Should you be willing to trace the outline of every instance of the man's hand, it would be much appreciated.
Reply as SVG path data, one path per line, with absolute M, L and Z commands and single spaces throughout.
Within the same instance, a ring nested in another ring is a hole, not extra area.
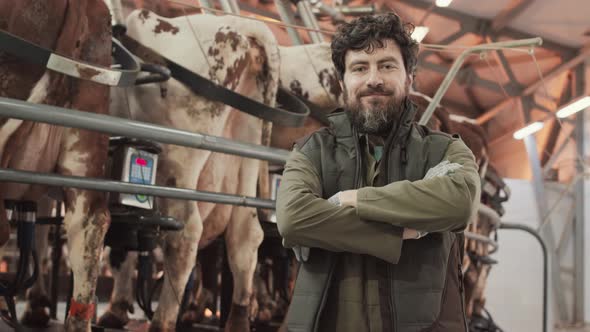
M 462 167 L 462 165 L 455 163 L 451 163 L 447 160 L 445 160 L 438 164 L 434 167 L 428 170 L 427 174 L 425 175 L 424 180 L 432 179 L 432 178 L 444 176 L 448 175 L 452 173 L 456 170 Z
M 348 191 L 344 191 L 340 192 L 340 205 L 343 206 L 348 206 L 355 207 L 356 209 L 357 203 L 357 190 L 346 190 Z
M 403 233 L 403 238 L 404 240 L 413 239 L 419 239 L 424 236 L 428 234 L 427 232 L 421 232 L 414 229 L 408 228 L 404 228 Z

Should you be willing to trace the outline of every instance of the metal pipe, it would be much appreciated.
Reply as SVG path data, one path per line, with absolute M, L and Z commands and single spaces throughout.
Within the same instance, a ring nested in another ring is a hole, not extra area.
M 132 194 L 139 194 L 176 199 L 191 200 L 251 207 L 266 209 L 275 209 L 275 201 L 269 200 L 228 194 L 216 193 L 180 188 L 171 188 L 167 187 L 137 184 L 110 180 L 72 176 L 68 176 L 45 173 L 11 170 L 13 169 L 0 168 L 0 181 L 7 182 L 49 185 L 47 186 L 67 187 L 108 192 L 116 192 Z
M 314 15 L 311 9 L 311 6 L 307 0 L 299 0 L 296 5 L 300 16 L 305 26 L 309 28 L 319 30 L 320 28 Z M 320 43 L 324 42 L 324 39 L 320 32 L 308 31 L 309 35 L 313 43 Z
M 295 21 L 294 14 L 291 8 L 291 2 L 288 0 L 274 0 L 275 6 L 282 21 L 289 25 L 297 25 L 297 22 Z M 297 30 L 292 27 L 288 26 L 287 25 L 286 30 L 291 40 L 294 45 L 302 45 L 303 43 L 302 39 Z
M 351 6 L 333 7 L 329 7 L 331 10 L 343 15 L 350 16 L 358 16 L 371 15 L 376 13 L 376 10 L 374 4 L 369 4 L 371 5 Z M 331 15 L 327 12 L 322 12 L 321 8 L 317 8 L 313 7 L 312 11 L 316 16 Z
M 232 13 L 236 14 L 240 14 L 240 9 L 237 1 L 235 0 L 226 0 L 229 2 L 232 12 Z
M 213 12 L 205 8 L 214 8 L 209 0 L 199 0 L 199 4 L 203 7 L 206 7 L 204 8 L 202 8 L 203 13 L 208 14 L 213 14 Z
M 524 138 L 524 142 L 532 173 L 532 183 L 534 191 L 536 205 L 540 221 L 539 230 L 546 242 L 549 254 L 551 258 L 550 262 L 551 281 L 553 288 L 559 320 L 563 322 L 569 321 L 568 315 L 567 304 L 565 297 L 563 285 L 561 281 L 560 265 L 559 258 L 556 254 L 555 236 L 551 222 L 551 215 L 547 205 L 548 201 L 545 194 L 545 186 L 540 163 L 537 147 L 537 143 L 535 135 L 530 135 Z
M 322 0 L 310 0 L 310 9 L 313 15 L 317 15 L 315 11 L 316 10 L 320 11 L 319 12 L 329 16 L 332 20 L 332 22 L 340 23 L 345 22 L 344 16 L 340 11 L 333 7 L 325 4 Z
M 501 223 L 501 221 L 500 217 L 496 211 L 486 205 L 482 204 L 480 204 L 478 209 L 478 213 L 488 218 L 491 222 L 495 229 L 499 227 Z
M 541 246 L 543 257 L 543 286 L 542 290 L 543 294 L 543 310 L 542 317 L 543 321 L 542 326 L 543 326 L 542 331 L 547 332 L 548 320 L 548 290 L 548 253 L 546 244 L 542 237 L 532 228 L 526 225 L 513 223 L 503 223 L 500 225 L 500 229 L 506 229 L 521 230 L 526 232 L 534 236 L 537 240 Z
M 497 242 L 493 240 L 488 237 L 478 234 L 470 232 L 465 231 L 464 234 L 465 238 L 466 238 L 480 242 L 485 243 L 493 247 L 491 251 L 495 251 L 497 250 L 499 246 Z
M 124 34 L 126 31 L 126 21 L 124 17 L 123 11 L 123 7 L 120 0 L 107 0 L 106 3 L 110 11 L 111 15 L 111 24 L 115 33 L 117 29 L 116 33 L 120 33 Z
M 227 13 L 233 13 L 233 9 L 229 1 L 227 0 L 219 0 L 219 2 L 221 6 L 223 11 Z
M 460 56 L 456 59 L 440 86 L 432 100 L 426 109 L 419 122 L 422 125 L 426 125 L 443 96 L 446 92 L 455 76 L 468 56 L 473 53 L 503 48 L 507 48 L 536 45 L 539 46 L 542 44 L 542 39 L 538 37 L 536 38 L 524 39 L 478 45 L 463 51 Z
M 47 123 L 62 126 L 91 130 L 106 133 L 117 136 L 122 136 L 152 140 L 164 143 L 214 151 L 252 158 L 264 160 L 279 164 L 284 164 L 290 151 L 234 141 L 221 137 L 205 135 L 127 119 L 99 114 L 84 112 L 47 105 L 35 104 L 9 98 L 0 97 L 0 116 Z

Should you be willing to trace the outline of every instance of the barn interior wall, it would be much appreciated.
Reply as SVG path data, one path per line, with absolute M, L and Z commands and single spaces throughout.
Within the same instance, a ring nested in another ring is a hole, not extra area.
M 505 331 L 542 331 L 542 312 L 543 266 L 542 253 L 539 243 L 527 233 L 513 230 L 499 230 L 499 251 L 491 256 L 499 262 L 491 268 L 486 288 L 487 306 L 497 324 Z M 546 227 L 553 227 L 556 243 L 562 242 L 559 257 L 561 269 L 560 274 L 566 299 L 567 311 L 571 317 L 574 299 L 573 266 L 574 262 L 573 249 L 572 223 L 567 221 L 571 215 L 573 196 L 569 194 L 562 195 L 565 185 L 557 183 L 547 183 L 545 187 L 549 208 L 555 206 L 550 216 L 551 223 Z M 540 224 L 540 219 L 535 201 L 533 185 L 530 181 L 518 179 L 505 179 L 512 192 L 511 199 L 505 203 L 506 214 L 502 218 L 502 222 L 519 223 L 537 229 Z M 555 321 L 556 313 L 552 294 L 551 279 L 548 283 L 550 327 Z M 555 204 L 560 197 L 560 202 Z

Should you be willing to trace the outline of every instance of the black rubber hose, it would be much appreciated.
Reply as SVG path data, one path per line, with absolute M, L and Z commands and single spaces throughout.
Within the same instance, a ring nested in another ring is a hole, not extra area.
M 151 73 L 150 75 L 145 76 L 137 78 L 134 85 L 139 85 L 146 84 L 164 82 L 171 78 L 171 72 L 167 67 L 159 65 L 147 63 L 143 63 L 139 66 L 141 66 L 141 71 Z

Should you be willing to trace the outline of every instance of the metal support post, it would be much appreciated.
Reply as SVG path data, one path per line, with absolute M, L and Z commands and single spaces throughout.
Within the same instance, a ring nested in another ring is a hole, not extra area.
M 227 0 L 229 3 L 231 8 L 231 12 L 235 14 L 240 14 L 240 8 L 237 1 L 235 0 Z
M 590 286 L 587 281 L 590 276 L 590 241 L 587 240 L 590 235 L 590 195 L 590 181 L 587 174 L 590 170 L 588 163 L 590 159 L 590 114 L 588 113 L 589 109 L 576 113 L 576 120 L 575 137 L 577 154 L 583 158 L 577 164 L 577 170 L 578 174 L 584 174 L 580 180 L 576 185 L 575 198 L 575 202 L 576 214 L 574 226 L 574 292 L 575 296 L 574 301 L 574 322 L 579 323 L 583 323 L 590 320 Z M 576 95 L 590 95 L 590 61 L 587 61 L 579 66 L 575 72 L 576 81 L 575 83 Z
M 212 3 L 208 0 L 199 0 L 199 4 L 203 7 L 209 8 L 213 8 L 213 7 Z M 202 9 L 203 11 L 203 13 L 209 14 L 213 14 L 212 13 L 211 11 L 206 9 Z
M 573 319 L 574 323 L 580 322 L 584 322 L 584 306 L 585 286 L 584 282 L 585 276 L 585 252 L 584 248 L 585 244 L 586 212 L 587 207 L 585 203 L 586 191 L 586 181 L 584 177 L 575 184 L 575 205 L 574 238 L 574 313 Z M 585 132 L 588 124 L 586 123 L 588 116 L 583 112 L 576 114 L 576 148 L 579 155 L 584 156 L 585 147 L 588 143 L 589 138 Z M 583 173 L 585 167 L 577 162 L 577 173 Z
M 229 5 L 229 1 L 225 0 L 220 0 L 219 2 L 223 11 L 227 13 L 232 13 L 232 9 L 230 3 Z
M 305 26 L 309 28 L 319 30 L 320 28 L 314 15 L 312 11 L 310 3 L 306 0 L 300 0 L 297 4 L 297 8 L 300 16 Z M 310 30 L 309 34 L 311 39 L 313 43 L 320 43 L 324 42 L 324 39 L 320 32 L 311 32 Z
M 549 251 L 551 275 L 553 290 L 553 294 L 555 297 L 555 302 L 558 312 L 560 321 L 567 322 L 568 318 L 567 308 L 560 275 L 560 267 L 555 248 L 555 240 L 551 223 L 547 208 L 547 202 L 545 194 L 543 177 L 539 158 L 538 156 L 536 139 L 534 135 L 528 135 L 524 140 L 532 171 L 533 179 L 533 187 L 540 220 L 542 227 L 539 232 L 545 241 Z
M 111 15 L 111 24 L 113 28 L 113 34 L 122 34 L 126 32 L 126 21 L 124 17 L 123 11 L 123 7 L 120 0 L 107 0 L 106 3 L 110 11 Z
M 291 8 L 291 2 L 288 0 L 274 0 L 274 2 L 281 20 L 285 23 L 289 25 L 298 25 L 295 19 L 294 14 Z M 290 27 L 286 27 L 286 30 L 291 40 L 294 45 L 302 45 L 303 43 L 300 36 L 298 32 L 295 28 Z

